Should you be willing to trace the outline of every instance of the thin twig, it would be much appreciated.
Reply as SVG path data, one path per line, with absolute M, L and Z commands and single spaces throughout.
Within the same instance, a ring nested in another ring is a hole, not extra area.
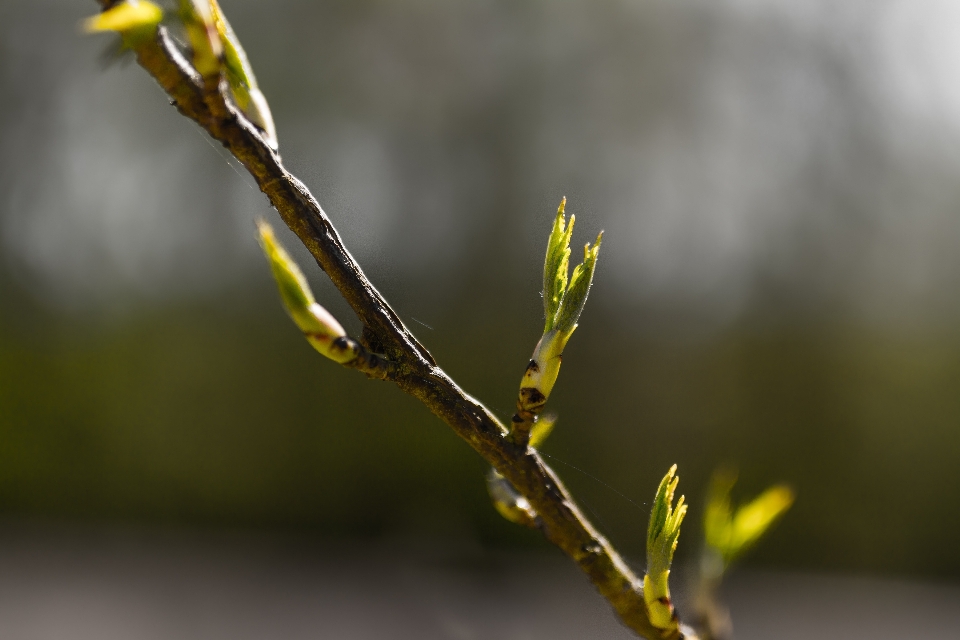
M 417 398 L 446 423 L 527 498 L 539 517 L 538 524 L 545 537 L 573 559 L 617 612 L 625 625 L 644 637 L 676 640 L 684 636 L 679 632 L 664 637 L 650 622 L 642 595 L 642 583 L 613 548 L 590 524 L 554 473 L 533 449 L 509 442 L 506 429 L 486 407 L 460 389 L 406 327 L 368 279 L 343 244 L 338 233 L 308 189 L 284 168 L 280 158 L 265 142 L 254 128 L 225 97 L 225 86 L 205 86 L 198 75 L 180 53 L 163 26 L 155 38 L 136 46 L 137 62 L 151 74 L 171 98 L 171 103 L 184 115 L 198 123 L 246 167 L 289 228 L 299 237 L 365 326 L 361 342 L 368 352 L 382 353 L 391 364 L 388 368 L 372 362 L 356 367 L 396 383 L 401 389 Z M 111 4 L 110 0 L 101 0 L 102 7 Z

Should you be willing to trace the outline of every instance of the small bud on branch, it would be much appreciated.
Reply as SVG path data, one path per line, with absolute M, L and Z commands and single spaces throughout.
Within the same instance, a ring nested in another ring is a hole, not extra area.
M 506 479 L 492 468 L 488 472 L 486 480 L 488 492 L 495 509 L 508 521 L 528 527 L 536 527 L 536 513 L 527 499 L 520 494 Z
M 309 343 L 321 354 L 341 364 L 357 356 L 336 341 L 340 338 L 346 337 L 346 332 L 337 320 L 324 308 L 316 302 L 303 273 L 275 237 L 272 227 L 261 219 L 257 225 L 263 250 L 278 286 L 281 298 L 289 315 L 304 334 Z

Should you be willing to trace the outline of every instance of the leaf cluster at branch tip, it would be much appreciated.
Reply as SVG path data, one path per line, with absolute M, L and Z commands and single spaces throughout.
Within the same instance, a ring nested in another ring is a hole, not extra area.
M 751 501 L 734 509 L 731 502 L 730 493 L 736 479 L 736 474 L 731 471 L 721 471 L 714 474 L 704 515 L 705 544 L 722 558 L 724 567 L 728 566 L 754 544 L 790 507 L 794 500 L 794 493 L 788 486 L 780 484 L 769 488 Z
M 222 73 L 228 84 L 230 96 L 237 107 L 262 133 L 264 139 L 275 152 L 278 148 L 276 132 L 269 104 L 259 88 L 251 65 L 241 44 L 216 0 L 179 0 L 179 7 L 174 13 L 185 33 L 191 62 L 195 70 L 207 81 L 217 84 Z M 86 32 L 114 31 L 120 33 L 124 48 L 134 48 L 154 36 L 164 16 L 162 8 L 148 0 L 124 0 L 85 20 L 82 25 Z
M 679 479 L 676 475 L 677 466 L 673 465 L 659 485 L 649 521 L 647 540 L 647 571 L 644 577 L 644 597 L 651 623 L 666 633 L 676 632 L 679 624 L 670 595 L 669 578 L 674 552 L 676 550 L 681 524 L 687 511 L 687 506 L 682 495 L 674 508 L 673 501 Z

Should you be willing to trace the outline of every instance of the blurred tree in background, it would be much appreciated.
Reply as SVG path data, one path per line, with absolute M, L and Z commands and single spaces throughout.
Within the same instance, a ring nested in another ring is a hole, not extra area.
M 417 2 L 236 2 L 228 7 L 272 104 L 286 162 L 313 189 L 374 281 L 457 381 L 501 415 L 513 412 L 515 377 L 540 332 L 539 262 L 553 204 L 566 192 L 584 231 L 608 231 L 586 330 L 571 343 L 555 403 L 563 421 L 544 450 L 614 543 L 641 556 L 647 515 L 567 462 L 643 504 L 669 464 L 680 463 L 686 487 L 704 486 L 717 460 L 738 461 L 745 495 L 781 478 L 799 488 L 801 498 L 779 532 L 751 556 L 754 562 L 798 567 L 959 575 L 960 512 L 943 506 L 960 502 L 960 190 L 960 123 L 953 38 L 943 31 L 958 10 L 938 2 L 748 2 Z M 249 178 L 163 102 L 140 69 L 97 66 L 98 43 L 76 37 L 76 25 L 90 5 L 8 0 L 0 8 L 0 164 L 0 512 L 7 516 L 307 529 L 336 536 L 412 534 L 477 538 L 494 545 L 539 545 L 539 537 L 504 523 L 488 504 L 481 461 L 423 407 L 389 385 L 372 384 L 315 356 L 284 317 L 255 246 L 252 219 L 268 210 Z M 315 279 L 316 294 L 341 320 L 351 317 L 326 281 Z M 613 381 L 594 372 L 613 367 Z

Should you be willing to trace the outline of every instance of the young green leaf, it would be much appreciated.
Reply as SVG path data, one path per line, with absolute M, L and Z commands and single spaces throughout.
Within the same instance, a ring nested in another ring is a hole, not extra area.
M 751 546 L 768 530 L 770 526 L 786 512 L 792 504 L 794 499 L 793 491 L 785 485 L 778 485 L 769 488 L 752 501 L 740 507 L 733 519 L 733 533 L 730 546 L 735 555 L 740 554 Z
M 676 474 L 677 465 L 673 465 L 659 485 L 648 525 L 647 542 L 647 570 L 644 580 L 644 597 L 652 623 L 658 628 L 668 632 L 678 629 L 678 623 L 670 596 L 670 592 L 668 580 L 675 550 L 677 546 L 680 526 L 688 510 L 682 495 L 674 508 L 673 499 L 679 480 Z
M 551 233 L 549 237 L 544 266 L 543 296 L 545 315 L 545 334 L 553 329 L 557 313 L 567 286 L 569 267 L 570 243 L 575 222 L 575 215 L 571 217 L 568 225 L 566 221 L 565 212 L 566 197 L 560 203 Z
M 575 267 L 567 289 L 561 300 L 554 327 L 560 333 L 565 336 L 564 345 L 576 328 L 580 316 L 585 305 L 596 267 L 602 236 L 601 232 L 592 248 L 589 243 L 585 245 L 583 262 Z

